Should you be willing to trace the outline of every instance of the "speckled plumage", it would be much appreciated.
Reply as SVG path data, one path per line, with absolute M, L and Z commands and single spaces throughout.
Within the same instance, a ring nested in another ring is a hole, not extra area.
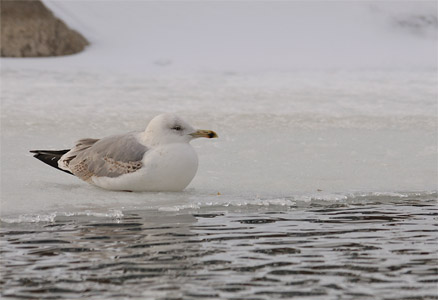
M 87 182 L 105 189 L 116 190 L 141 191 L 181 191 L 191 182 L 196 173 L 198 165 L 198 159 L 196 153 L 189 143 L 192 139 L 200 137 L 213 138 L 217 137 L 215 132 L 207 130 L 196 130 L 178 116 L 171 114 L 163 114 L 154 118 L 144 132 L 135 132 L 98 139 L 82 139 L 76 142 L 76 146 L 69 150 L 57 151 L 33 151 L 38 159 L 54 167 L 70 173 Z M 57 165 L 52 161 L 57 160 Z

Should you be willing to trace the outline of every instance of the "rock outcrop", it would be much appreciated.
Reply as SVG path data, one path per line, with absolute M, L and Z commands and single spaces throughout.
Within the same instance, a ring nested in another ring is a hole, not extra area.
M 79 33 L 67 27 L 62 21 L 55 17 L 51 11 L 45 7 L 41 1 L 29 0 L 14 1 L 12 0 L 1 0 L 0 5 L 1 33 L 1 57 L 33 57 L 56 56 L 73 54 L 82 51 L 88 43 L 86 39 Z

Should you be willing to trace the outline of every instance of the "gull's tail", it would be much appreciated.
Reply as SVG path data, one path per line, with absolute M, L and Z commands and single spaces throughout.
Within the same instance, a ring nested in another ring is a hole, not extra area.
M 73 175 L 72 173 L 66 170 L 64 170 L 58 167 L 58 160 L 66 153 L 70 151 L 70 149 L 66 150 L 57 150 L 59 151 L 53 150 L 32 150 L 29 152 L 34 153 L 34 157 L 43 162 L 57 169 L 65 172 L 69 174 Z

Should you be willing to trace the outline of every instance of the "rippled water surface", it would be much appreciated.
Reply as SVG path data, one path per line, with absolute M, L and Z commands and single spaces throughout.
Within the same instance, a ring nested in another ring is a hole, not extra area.
M 142 211 L 125 211 L 119 217 L 101 218 L 83 215 L 59 216 L 52 222 L 24 223 L 3 223 L 1 230 L 2 252 L 1 285 L 3 298 L 44 299 L 109 299 L 141 298 L 146 299 L 278 299 L 437 299 L 437 218 L 436 193 L 417 199 L 389 199 L 382 197 L 349 202 L 323 203 L 315 202 L 297 206 L 233 207 L 212 207 L 170 212 L 152 210 Z

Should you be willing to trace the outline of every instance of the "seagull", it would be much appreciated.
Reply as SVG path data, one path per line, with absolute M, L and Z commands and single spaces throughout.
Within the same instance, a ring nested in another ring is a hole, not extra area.
M 55 168 L 73 175 L 91 184 L 104 189 L 121 191 L 144 192 L 154 192 L 181 191 L 188 186 L 196 174 L 198 166 L 198 158 L 194 148 L 190 145 L 190 141 L 196 138 L 218 138 L 217 134 L 210 130 L 196 130 L 180 117 L 174 114 L 162 114 L 153 118 L 144 131 L 111 136 L 100 139 L 85 138 L 78 141 L 72 149 L 62 150 L 32 150 L 34 157 Z

